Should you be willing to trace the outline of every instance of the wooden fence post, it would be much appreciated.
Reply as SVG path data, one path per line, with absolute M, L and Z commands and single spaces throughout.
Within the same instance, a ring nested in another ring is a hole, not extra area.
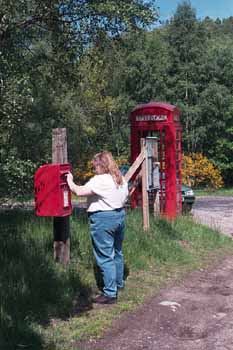
M 134 192 L 137 186 L 140 179 L 142 180 L 142 203 L 143 223 L 143 227 L 146 232 L 149 228 L 149 202 L 147 188 L 147 177 L 146 162 L 147 152 L 145 144 L 145 139 L 141 138 L 141 151 L 140 153 L 124 177 L 127 182 L 129 182 L 131 178 L 141 165 L 141 169 L 136 178 L 134 181 L 133 185 L 130 192 L 130 195 Z
M 69 263 L 70 259 L 70 224 L 69 215 L 64 217 L 54 217 L 53 223 L 54 251 L 54 257 L 55 261 L 61 262 L 65 265 Z M 65 128 L 58 128 L 52 130 L 52 163 L 56 163 L 63 164 L 68 162 L 67 145 L 67 137 Z

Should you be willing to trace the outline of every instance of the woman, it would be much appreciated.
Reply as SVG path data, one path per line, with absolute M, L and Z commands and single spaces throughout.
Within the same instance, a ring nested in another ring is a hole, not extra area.
M 78 196 L 87 196 L 88 200 L 88 211 L 90 230 L 93 248 L 94 256 L 103 276 L 104 286 L 103 291 L 103 295 L 98 296 L 94 301 L 101 304 L 114 304 L 117 300 L 117 290 L 124 287 L 123 275 L 124 273 L 124 262 L 122 250 L 122 244 L 124 236 L 125 220 L 125 211 L 124 206 L 128 193 L 128 186 L 121 173 L 110 152 L 105 151 L 95 155 L 92 161 L 96 174 L 83 186 L 79 186 L 74 183 L 72 174 L 67 174 L 67 180 L 70 190 Z

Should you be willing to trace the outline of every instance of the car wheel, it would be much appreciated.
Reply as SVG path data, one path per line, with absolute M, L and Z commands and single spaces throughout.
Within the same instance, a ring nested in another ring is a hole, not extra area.
M 184 214 L 189 213 L 191 212 L 192 208 L 192 204 L 188 203 L 183 203 L 182 207 L 182 211 Z

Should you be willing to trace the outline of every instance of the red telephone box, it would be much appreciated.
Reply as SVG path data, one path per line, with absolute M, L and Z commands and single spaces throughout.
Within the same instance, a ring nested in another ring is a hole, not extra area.
M 138 105 L 131 113 L 131 161 L 134 162 L 140 152 L 140 139 L 148 137 L 157 137 L 158 146 L 159 178 L 160 188 L 159 193 L 160 213 L 171 219 L 175 218 L 177 214 L 181 213 L 182 207 L 181 176 L 181 134 L 180 113 L 177 107 L 169 104 L 163 103 L 150 102 L 150 103 Z M 132 207 L 136 207 L 138 204 L 140 196 L 140 190 L 136 190 L 133 194 L 131 200 Z
M 72 211 L 71 200 L 71 193 L 68 186 L 66 179 L 66 175 L 70 170 L 70 164 L 47 164 L 38 168 L 35 174 L 34 181 L 35 205 L 35 214 L 38 216 L 46 216 L 61 217 L 71 215 Z

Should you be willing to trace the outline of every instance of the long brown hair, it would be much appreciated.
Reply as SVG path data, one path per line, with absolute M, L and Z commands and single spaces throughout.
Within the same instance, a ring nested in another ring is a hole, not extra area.
M 114 182 L 119 186 L 123 184 L 123 180 L 122 175 L 115 161 L 114 160 L 112 155 L 111 152 L 105 151 L 102 152 L 97 154 L 93 157 L 92 163 L 94 167 L 100 167 L 102 173 L 105 174 L 110 174 L 113 178 Z

